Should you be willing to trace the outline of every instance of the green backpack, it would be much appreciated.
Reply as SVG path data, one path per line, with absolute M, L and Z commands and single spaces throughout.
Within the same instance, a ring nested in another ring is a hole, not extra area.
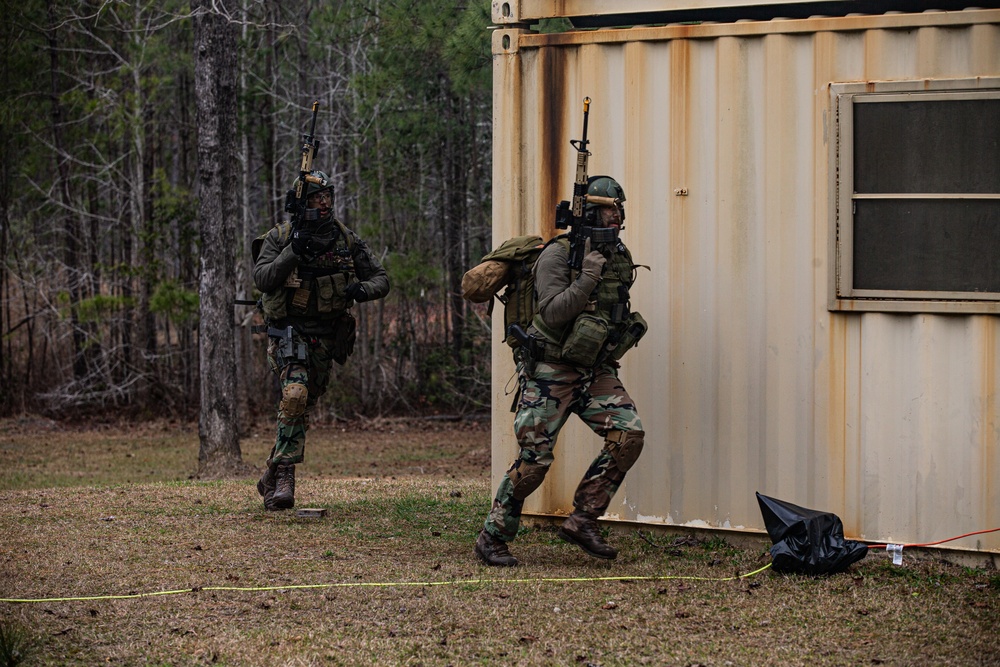
M 531 323 L 535 313 L 535 301 L 533 267 L 538 257 L 547 244 L 538 234 L 511 238 L 483 257 L 480 264 L 466 272 L 462 279 L 463 297 L 475 303 L 491 302 L 488 313 L 492 314 L 493 296 L 504 305 L 504 326 L 505 342 L 513 349 L 520 347 L 520 343 L 507 332 L 510 325 L 516 323 L 526 330 Z M 505 287 L 503 294 L 499 294 L 500 289 Z

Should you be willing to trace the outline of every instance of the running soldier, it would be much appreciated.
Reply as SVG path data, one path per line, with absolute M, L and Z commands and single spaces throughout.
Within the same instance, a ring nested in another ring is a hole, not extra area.
M 524 500 L 541 485 L 553 461 L 555 439 L 571 413 L 575 413 L 596 433 L 604 438 L 604 448 L 588 468 L 573 497 L 574 510 L 559 529 L 559 536 L 597 558 L 614 559 L 618 551 L 605 542 L 596 520 L 602 515 L 644 446 L 644 430 L 634 404 L 618 377 L 618 360 L 645 332 L 646 326 L 640 315 L 629 311 L 629 291 L 636 275 L 630 252 L 618 237 L 624 221 L 624 191 L 610 176 L 593 176 L 587 182 L 586 233 L 579 272 L 571 267 L 572 242 L 581 242 L 582 236 L 562 235 L 549 242 L 533 267 L 537 302 L 536 314 L 516 355 L 520 394 L 513 427 L 521 451 L 498 487 L 492 507 L 475 544 L 475 554 L 489 566 L 515 566 L 518 562 L 507 547 L 517 534 Z
M 309 213 L 295 230 L 289 222 L 280 223 L 254 243 L 254 283 L 263 294 L 261 301 L 269 339 L 267 354 L 269 366 L 280 378 L 282 396 L 278 406 L 276 439 L 257 487 L 267 510 L 282 510 L 294 507 L 295 465 L 302 462 L 310 410 L 328 388 L 333 361 L 343 365 L 353 351 L 355 339 L 355 320 L 349 309 L 356 303 L 385 297 L 391 287 L 386 272 L 364 241 L 332 216 L 333 189 L 324 172 L 310 171 L 306 183 L 306 205 Z

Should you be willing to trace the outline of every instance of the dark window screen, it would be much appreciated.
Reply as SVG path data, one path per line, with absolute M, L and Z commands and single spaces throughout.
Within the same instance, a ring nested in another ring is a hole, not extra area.
M 1000 187 L 1000 99 L 972 99 L 967 100 L 854 103 L 854 192 L 859 193 L 996 193 Z
M 854 193 L 858 195 L 901 194 L 947 195 L 943 198 L 911 199 L 858 199 L 854 200 L 853 283 L 854 289 L 961 292 L 1000 292 L 1000 199 L 947 199 L 948 194 L 990 194 L 1000 192 L 1000 99 L 956 99 L 950 100 L 872 102 L 854 103 Z
M 1000 200 L 862 200 L 856 202 L 854 221 L 854 285 L 855 289 L 979 292 L 1000 292 Z

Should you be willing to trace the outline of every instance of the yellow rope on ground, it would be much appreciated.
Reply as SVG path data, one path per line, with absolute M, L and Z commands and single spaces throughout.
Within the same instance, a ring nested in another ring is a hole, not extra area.
M 133 594 L 51 598 L 0 598 L 0 602 L 15 603 L 64 602 L 127 599 L 133 599 L 209 591 L 229 591 L 252 592 L 303 589 L 381 587 L 379 588 L 400 587 L 497 584 L 548 583 L 568 583 L 610 581 L 639 581 L 690 580 L 719 582 L 732 581 L 754 576 L 771 567 L 771 562 L 763 567 L 751 572 L 730 577 L 714 578 L 678 575 L 583 577 L 552 577 L 517 579 L 474 579 L 416 582 L 354 582 L 251 587 L 219 586 L 211 586 Z

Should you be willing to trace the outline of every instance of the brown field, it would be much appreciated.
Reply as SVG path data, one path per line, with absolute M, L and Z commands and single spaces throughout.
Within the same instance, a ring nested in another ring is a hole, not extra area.
M 1000 574 L 949 564 L 929 554 L 904 554 L 904 566 L 893 566 L 884 552 L 874 552 L 846 573 L 816 578 L 755 571 L 769 563 L 766 544 L 737 547 L 720 538 L 614 531 L 609 538 L 622 552 L 615 562 L 597 561 L 558 539 L 552 526 L 542 523 L 527 527 L 511 549 L 525 564 L 510 570 L 487 569 L 474 559 L 471 548 L 490 500 L 488 424 L 397 420 L 317 425 L 310 434 L 306 463 L 298 469 L 297 505 L 327 509 L 324 519 L 263 511 L 253 477 L 220 481 L 193 480 L 198 446 L 196 426 L 170 423 L 79 426 L 25 417 L 0 421 L 0 597 L 41 601 L 0 603 L 0 664 L 49 665 L 637 665 L 1000 665 Z M 259 466 L 271 444 L 269 424 L 242 442 L 245 462 Z M 9 656 L 19 648 L 25 661 Z

